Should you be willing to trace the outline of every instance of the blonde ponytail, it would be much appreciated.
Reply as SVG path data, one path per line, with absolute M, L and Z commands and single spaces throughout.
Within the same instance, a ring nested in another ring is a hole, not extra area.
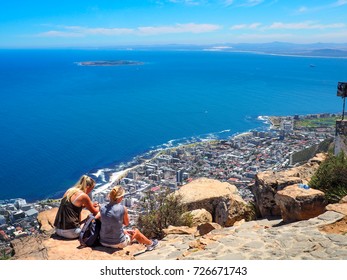
M 90 177 L 86 175 L 83 175 L 76 184 L 67 191 L 67 200 L 70 201 L 72 196 L 79 191 L 83 191 L 85 193 L 87 192 L 87 188 L 90 188 L 94 186 L 95 185 L 95 181 Z
M 125 195 L 125 191 L 123 187 L 119 185 L 117 186 L 116 186 L 110 191 L 109 196 L 111 202 L 114 202 L 121 197 L 123 197 Z

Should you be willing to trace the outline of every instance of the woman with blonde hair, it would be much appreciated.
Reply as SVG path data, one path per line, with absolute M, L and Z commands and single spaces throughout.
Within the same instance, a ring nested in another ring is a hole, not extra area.
M 100 218 L 101 220 L 100 243 L 106 247 L 117 248 L 123 248 L 131 244 L 132 240 L 137 240 L 140 244 L 145 244 L 149 251 L 154 249 L 158 244 L 158 239 L 151 240 L 144 236 L 139 230 L 135 228 L 132 230 L 124 230 L 123 226 L 129 226 L 129 217 L 127 208 L 120 203 L 122 201 L 125 194 L 125 191 L 122 186 L 116 186 L 110 191 L 109 196 L 110 202 L 106 205 L 101 208 L 97 218 Z
M 54 225 L 56 228 L 56 234 L 60 236 L 65 238 L 70 239 L 78 238 L 81 231 L 81 212 L 83 208 L 87 208 L 89 211 L 95 215 L 99 212 L 99 208 L 98 203 L 93 203 L 88 195 L 93 189 L 95 185 L 95 181 L 87 175 L 83 175 L 75 185 L 67 190 L 62 199 L 55 219 Z

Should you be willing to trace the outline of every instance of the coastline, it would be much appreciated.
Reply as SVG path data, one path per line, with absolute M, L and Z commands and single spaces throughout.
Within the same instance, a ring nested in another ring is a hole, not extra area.
M 149 162 L 161 153 L 162 152 L 160 152 L 156 154 L 156 155 L 142 163 L 138 164 L 120 171 L 115 172 L 114 171 L 110 177 L 109 182 L 103 185 L 101 185 L 97 187 L 93 190 L 93 194 L 97 194 L 110 188 L 119 181 L 125 177 L 128 173 L 129 172 L 148 162 Z
M 99 193 L 105 190 L 113 185 L 123 178 L 127 176 L 128 172 L 135 170 L 139 167 L 144 165 L 150 162 L 161 154 L 167 151 L 173 151 L 176 149 L 183 148 L 183 149 L 194 146 L 199 144 L 207 146 L 212 143 L 225 140 L 243 140 L 243 138 L 252 138 L 253 132 L 268 132 L 272 130 L 276 130 L 280 129 L 281 124 L 281 120 L 290 118 L 294 119 L 294 114 L 289 116 L 258 116 L 257 120 L 267 125 L 267 129 L 257 130 L 257 128 L 248 131 L 236 133 L 224 139 L 202 139 L 187 143 L 180 143 L 177 145 L 159 149 L 152 150 L 146 153 L 152 155 L 144 161 L 131 166 L 125 169 L 118 171 L 112 173 L 108 182 L 102 185 L 100 185 L 94 190 L 95 194 Z M 308 114 L 306 115 L 302 115 L 303 118 L 309 117 L 316 114 Z M 221 132 L 227 131 L 231 131 L 229 130 L 224 130 Z M 128 163 L 134 162 L 134 159 Z M 333 113 L 327 113 L 330 114 L 335 114 Z M 136 157 L 141 157 L 140 155 Z
M 128 173 L 150 162 L 165 151 L 175 150 L 176 149 L 190 147 L 195 145 L 202 144 L 207 145 L 216 141 L 227 140 L 227 139 L 202 139 L 204 140 L 197 141 L 190 143 L 182 143 L 175 146 L 163 148 L 156 150 L 152 150 L 144 154 L 155 154 L 143 162 L 139 163 L 125 169 L 118 171 L 112 172 L 109 180 L 105 184 L 101 184 L 97 185 L 93 191 L 93 194 L 97 194 L 101 192 L 106 190 L 112 186 L 116 184 L 122 179 L 127 176 Z M 236 133 L 232 136 L 228 138 L 230 139 L 236 139 L 251 135 L 252 134 L 249 130 L 245 132 Z M 102 176 L 103 169 L 99 169 L 96 173 L 90 173 L 88 171 L 87 175 L 93 175 L 97 178 Z M 125 164 L 126 166 L 135 160 L 133 159 Z M 105 168 L 105 170 L 110 170 L 109 168 Z M 141 157 L 140 155 L 134 158 Z M 95 174 L 99 174 L 96 177 Z
M 334 134 L 333 124 L 329 123 L 323 132 L 321 125 L 317 126 L 319 130 L 312 131 L 307 125 L 307 121 L 317 123 L 317 119 L 336 118 L 336 114 L 329 113 L 296 116 L 283 116 L 279 117 L 261 116 L 257 118 L 268 125 L 273 124 L 274 117 L 287 124 L 289 119 L 299 119 L 304 125 L 293 126 L 289 127 L 281 124 L 282 130 L 251 130 L 247 132 L 236 133 L 228 139 L 211 139 L 197 141 L 148 152 L 142 156 L 138 156 L 126 165 L 121 163 L 118 167 L 93 170 L 96 172 L 88 174 L 102 180 L 96 180 L 97 184 L 92 193 L 91 199 L 102 205 L 107 202 L 109 193 L 114 184 L 122 183 L 126 197 L 124 202 L 132 215 L 136 216 L 138 212 L 137 206 L 147 189 L 156 192 L 163 188 L 174 191 L 198 178 L 206 178 L 230 183 L 236 187 L 241 198 L 246 202 L 254 202 L 254 195 L 249 187 L 255 184 L 257 174 L 270 170 L 274 172 L 286 170 L 298 164 L 302 164 L 316 154 L 311 154 L 304 158 L 293 160 L 292 155 L 302 153 L 305 149 L 320 145 L 323 141 L 331 139 Z M 17 218 L 8 222 L 12 226 L 23 218 L 34 222 L 39 212 L 60 206 L 60 199 L 51 199 L 41 200 L 35 203 L 26 203 L 25 199 L 16 198 L 11 201 L 0 201 L 0 206 L 10 215 L 16 214 Z M 23 226 L 24 235 L 32 235 L 31 222 Z M 10 235 L 9 230 L 6 234 Z
M 112 186 L 113 186 L 113 184 L 120 180 L 127 175 L 127 173 L 136 167 L 131 167 L 133 168 L 128 168 L 122 171 L 120 171 L 112 173 L 112 174 L 108 183 L 105 184 L 100 186 L 93 190 L 93 193 L 96 194 L 101 192 Z
M 236 137 L 243 137 L 250 134 L 250 131 L 232 133 L 231 135 L 227 133 L 232 132 L 229 128 L 218 132 L 207 133 L 196 137 L 185 137 L 181 139 L 172 139 L 160 145 L 151 148 L 147 151 L 128 160 L 127 162 L 118 164 L 114 166 L 108 166 L 101 168 L 94 169 L 86 173 L 87 175 L 92 177 L 97 183 L 96 187 L 94 188 L 93 193 L 97 194 L 111 187 L 133 170 L 151 161 L 161 154 L 171 150 L 188 147 L 200 144 L 208 144 L 216 141 L 232 139 Z M 256 120 L 267 125 L 269 124 L 267 118 L 261 118 L 257 117 Z M 217 135 L 223 134 L 226 133 L 228 137 L 218 137 Z M 260 127 L 254 128 L 259 130 Z M 105 180 L 107 176 L 109 180 Z
M 96 186 L 93 192 L 94 194 L 98 194 L 106 190 L 118 182 L 125 177 L 126 177 L 129 172 L 151 161 L 164 152 L 177 149 L 201 144 L 202 145 L 207 145 L 216 141 L 229 140 L 234 140 L 252 135 L 252 131 L 262 132 L 276 129 L 276 120 L 286 117 L 294 117 L 292 116 L 258 116 L 256 119 L 266 125 L 267 128 L 259 126 L 257 128 L 249 130 L 249 131 L 233 133 L 225 138 L 222 137 L 218 138 L 198 138 L 194 137 L 181 139 L 185 140 L 176 144 L 172 142 L 179 141 L 179 139 L 173 139 L 157 147 L 151 147 L 154 148 L 140 155 L 138 155 L 126 162 L 113 166 L 108 166 L 101 168 L 96 168 L 92 171 L 85 172 L 86 174 L 92 177 L 96 182 Z M 44 199 L 36 200 L 29 203 L 35 203 L 52 199 L 60 199 L 54 196 L 50 196 Z M 231 132 L 230 128 L 216 133 Z M 12 198 L 10 199 L 2 199 L 5 201 L 13 200 L 18 198 Z M 210 136 L 211 132 L 203 135 Z M 304 116 L 312 115 L 310 113 Z M 260 131 L 259 128 L 263 128 Z
M 21 116 L 13 106 L 13 113 L 5 115 L 3 124 L 9 132 L 15 132 L 16 126 L 11 125 L 12 121 L 18 125 L 17 133 L 23 133 L 23 138 L 11 138 L 12 133 L 5 133 L 2 142 L 3 161 L 2 176 L 7 187 L 4 191 L 0 199 L 21 196 L 33 201 L 54 196 L 59 198 L 63 190 L 75 183 L 81 175 L 94 169 L 128 162 L 135 156 L 175 138 L 174 145 L 184 137 L 231 128 L 235 132 L 243 132 L 260 125 L 255 122 L 255 116 L 264 114 L 273 115 L 291 114 L 296 112 L 305 113 L 324 111 L 334 111 L 334 97 L 330 97 L 335 88 L 328 90 L 335 84 L 334 79 L 337 75 L 334 70 L 346 65 L 346 61 L 328 61 L 323 69 L 318 61 L 303 59 L 304 63 L 293 61 L 288 65 L 280 58 L 267 60 L 266 56 L 259 56 L 192 53 L 147 52 L 115 53 L 108 50 L 104 52 L 87 52 L 73 51 L 61 54 L 55 51 L 46 53 L 50 63 L 42 62 L 44 66 L 54 65 L 45 82 L 37 75 L 37 89 L 35 84 L 26 90 L 41 101 L 36 105 L 44 110 L 45 101 L 50 104 L 48 97 L 58 95 L 59 104 L 66 104 L 66 110 L 60 110 L 60 106 L 48 111 L 40 111 L 28 106 L 28 123 L 27 130 Z M 127 67 L 79 67 L 73 62 L 80 61 L 107 60 L 126 59 L 146 62 L 145 66 Z M 290 78 L 295 80 L 283 87 L 287 79 L 271 79 L 276 65 L 283 70 L 282 77 L 295 70 Z M 26 106 L 25 100 L 31 96 L 25 94 L 25 84 L 18 84 L 18 100 Z M 220 78 L 215 77 L 216 72 L 204 67 L 196 68 L 196 64 L 203 66 L 207 61 L 211 61 L 211 67 L 221 69 Z M 61 78 L 57 73 L 63 73 L 72 84 L 64 91 L 64 83 L 53 82 Z M 163 88 L 167 89 L 167 95 L 179 102 L 183 106 L 172 106 L 163 95 Z M 188 58 L 192 60 L 182 70 L 183 75 L 176 73 L 172 67 L 181 67 Z M 309 106 L 297 106 L 297 101 L 305 97 L 311 100 Z M 44 89 L 49 93 L 52 88 L 52 94 L 35 93 L 40 87 L 40 80 L 45 85 Z M 82 142 L 74 141 L 82 130 L 87 137 Z M 35 56 L 27 56 L 31 53 L 23 53 L 30 63 L 35 61 Z M 205 80 L 191 79 L 190 74 L 194 77 L 204 74 Z M 253 101 L 258 101 L 253 112 L 248 110 Z M 238 68 L 243 68 L 230 77 L 228 73 Z M 318 65 L 313 71 L 307 66 L 311 63 Z M 17 148 L 12 152 L 5 148 L 10 146 Z M 134 83 L 128 82 L 135 78 L 142 82 Z M 99 146 L 96 138 L 106 142 Z M 157 85 L 154 81 L 160 78 L 164 80 Z M 218 99 L 211 96 L 210 92 L 216 92 Z M 91 110 L 85 111 L 82 101 Z M 305 79 L 296 85 L 295 79 Z M 17 85 L 9 79 L 7 85 Z M 137 135 L 143 135 L 144 139 L 139 141 Z M 245 63 L 231 63 L 243 59 Z M 190 93 L 190 85 L 197 90 Z M 162 129 L 171 122 L 170 129 Z M 325 82 L 320 84 L 322 73 Z M 146 100 L 145 106 L 140 105 L 142 100 Z M 19 159 L 28 153 L 32 156 Z M 172 78 L 178 74 L 178 82 Z M 148 97 L 155 96 L 153 103 Z M 149 124 L 140 126 L 139 121 Z M 264 82 L 259 83 L 258 74 Z M 31 128 L 35 128 L 36 133 L 31 133 Z M 229 90 L 236 94 L 227 94 Z M 16 105 L 12 101 L 7 105 Z M 40 119 L 40 115 L 49 117 Z M 66 148 L 75 144 L 75 148 Z M 121 132 L 123 137 L 116 137 Z M 287 93 L 295 93 L 287 97 Z M 153 106 L 153 111 L 147 109 Z M 75 115 L 75 110 L 81 113 Z M 276 104 L 268 108 L 269 104 Z M 60 137 L 53 137 L 57 133 Z
M 313 58 L 317 58 L 336 59 L 347 59 L 347 57 L 345 56 L 338 56 L 312 55 L 298 54 L 292 53 L 294 54 L 286 53 L 277 53 L 265 52 L 246 50 L 219 50 L 219 49 L 217 50 L 221 52 L 240 53 L 247 53 L 261 55 L 275 56 L 290 57 L 294 57 Z M 201 50 L 204 51 L 211 51 L 209 50 Z

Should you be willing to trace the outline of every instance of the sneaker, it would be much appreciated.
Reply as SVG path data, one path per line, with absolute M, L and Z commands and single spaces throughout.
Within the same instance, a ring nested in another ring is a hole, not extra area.
M 146 251 L 151 251 L 157 247 L 159 243 L 157 239 L 153 239 L 151 240 L 152 242 L 152 244 L 150 245 L 145 246 L 147 247 Z

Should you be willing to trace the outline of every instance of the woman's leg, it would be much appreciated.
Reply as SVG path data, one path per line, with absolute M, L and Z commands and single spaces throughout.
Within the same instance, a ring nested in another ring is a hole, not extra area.
M 135 229 L 131 231 L 127 231 L 131 238 L 131 241 L 135 239 L 136 240 L 140 243 L 143 244 L 147 245 L 151 245 L 152 243 L 152 241 L 150 240 L 145 236 L 136 228 Z

